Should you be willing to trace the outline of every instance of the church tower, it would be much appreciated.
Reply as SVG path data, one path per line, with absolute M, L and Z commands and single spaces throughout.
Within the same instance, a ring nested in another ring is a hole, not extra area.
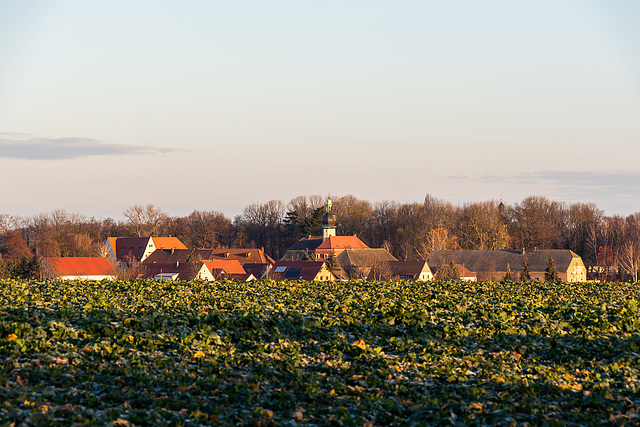
M 336 227 L 337 219 L 336 215 L 331 212 L 332 206 L 332 202 L 329 196 L 326 203 L 326 211 L 322 218 L 323 237 L 323 241 L 332 236 L 336 236 Z

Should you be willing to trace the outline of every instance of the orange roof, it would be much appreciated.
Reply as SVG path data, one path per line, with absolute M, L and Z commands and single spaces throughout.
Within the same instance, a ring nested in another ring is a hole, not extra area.
M 467 269 L 467 268 L 460 264 L 456 264 L 456 266 L 458 269 L 460 273 L 461 278 L 470 277 L 476 277 L 476 274 L 473 272 Z
M 177 237 L 152 237 L 153 242 L 157 250 L 158 249 L 188 249 Z
M 45 259 L 52 271 L 57 276 L 107 276 L 116 274 L 113 267 L 106 257 L 51 257 Z
M 315 249 L 320 251 L 325 250 L 348 249 L 369 249 L 369 247 L 365 244 L 356 236 L 330 236 Z
M 204 260 L 202 261 L 207 267 L 210 271 L 217 270 L 223 270 L 227 274 L 239 274 L 243 275 L 247 273 L 246 272 L 238 260 L 233 259 L 231 260 Z
M 108 237 L 108 242 L 109 240 L 110 245 L 114 252 L 114 256 L 115 255 L 116 247 L 117 237 Z

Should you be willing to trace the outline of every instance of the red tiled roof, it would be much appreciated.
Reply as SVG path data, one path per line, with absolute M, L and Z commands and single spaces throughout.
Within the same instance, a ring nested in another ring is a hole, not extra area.
M 330 236 L 316 248 L 317 251 L 327 250 L 344 249 L 368 249 L 369 247 L 365 244 L 356 236 Z
M 223 270 L 227 274 L 235 274 L 242 275 L 246 274 L 246 272 L 238 260 L 233 259 L 231 260 L 203 260 L 203 262 L 207 267 L 210 271 L 217 270 Z
M 188 249 L 177 237 L 152 237 L 152 239 L 156 249 Z
M 460 273 L 460 277 L 462 278 L 469 277 L 476 277 L 476 274 L 469 270 L 467 268 L 460 264 L 456 264 L 456 266 L 458 269 Z
M 56 276 L 108 276 L 116 274 L 113 267 L 106 257 L 52 257 L 44 259 Z

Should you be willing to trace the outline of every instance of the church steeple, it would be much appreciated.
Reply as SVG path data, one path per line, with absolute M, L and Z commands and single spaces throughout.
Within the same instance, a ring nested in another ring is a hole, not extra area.
M 337 219 L 336 215 L 331 212 L 332 206 L 332 201 L 329 196 L 326 202 L 326 211 L 322 218 L 323 237 L 323 241 L 332 236 L 336 236 L 336 227 Z

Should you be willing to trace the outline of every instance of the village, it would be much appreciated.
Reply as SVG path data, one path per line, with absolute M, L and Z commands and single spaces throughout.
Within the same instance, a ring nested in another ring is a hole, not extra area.
M 332 200 L 327 198 L 322 219 L 322 236 L 305 236 L 288 248 L 282 259 L 274 260 L 261 248 L 204 249 L 189 248 L 176 237 L 109 237 L 105 243 L 106 257 L 45 257 L 42 261 L 42 274 L 47 277 L 64 280 L 110 280 L 123 279 L 200 280 L 211 281 L 227 279 L 245 281 L 261 279 L 319 281 L 376 280 L 403 280 L 422 281 L 435 280 L 487 281 L 520 280 L 583 282 L 587 280 L 587 270 L 580 256 L 567 249 L 552 249 L 528 251 L 500 250 L 433 250 L 425 260 L 399 260 L 384 248 L 371 248 L 356 235 L 340 236 L 336 234 L 338 218 L 332 211 Z

